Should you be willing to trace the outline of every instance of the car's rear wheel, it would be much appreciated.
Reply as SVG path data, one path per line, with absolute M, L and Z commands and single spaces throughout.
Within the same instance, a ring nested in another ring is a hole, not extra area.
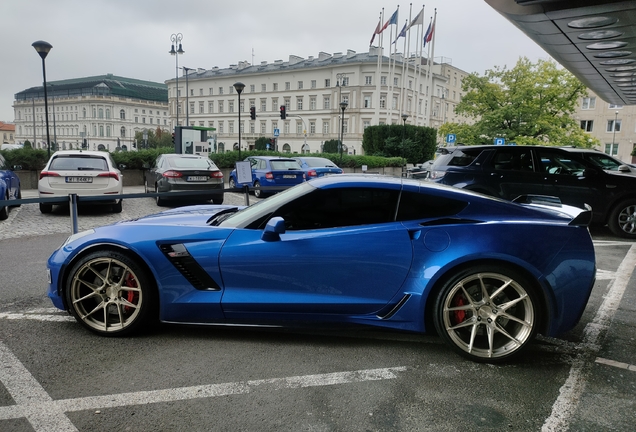
M 120 199 L 117 203 L 113 204 L 111 207 L 113 213 L 121 213 L 123 209 L 123 200 Z
M 156 199 L 156 203 L 158 206 L 162 206 L 165 205 L 165 199 L 159 196 L 157 196 Z M 155 185 L 155 193 L 159 193 L 158 187 L 159 186 Z
M 520 353 L 534 336 L 539 323 L 537 302 L 532 284 L 523 276 L 512 270 L 496 266 L 485 265 L 472 267 L 459 272 L 443 286 L 435 302 L 434 319 L 436 329 L 443 339 L 460 354 L 474 361 L 492 363 L 506 360 Z
M 73 316 L 84 326 L 97 334 L 111 336 L 122 336 L 137 331 L 151 320 L 156 310 L 155 288 L 152 280 L 143 268 L 125 254 L 114 251 L 98 251 L 85 256 L 73 266 L 66 281 L 65 292 L 67 304 Z
M 8 218 L 9 212 L 9 206 L 7 205 L 5 206 L 0 207 L 0 220 L 5 220 Z M 7 193 L 6 195 L 3 199 L 8 201 L 9 198 Z
M 40 211 L 44 214 L 51 213 L 52 211 L 53 205 L 51 204 L 40 203 L 39 206 Z
M 223 204 L 224 200 L 224 197 L 221 197 L 217 198 L 213 198 L 212 202 L 214 203 L 212 204 L 216 204 L 218 205 Z
M 22 198 L 21 190 L 19 190 L 17 196 L 16 200 L 21 200 Z M 15 207 L 19 207 L 22 205 L 20 204 L 15 204 Z
M 255 181 L 254 184 L 254 196 L 257 198 L 263 198 L 266 196 L 264 192 L 261 190 L 261 186 L 259 181 Z
M 625 238 L 636 239 L 636 199 L 627 199 L 616 205 L 610 214 L 608 222 L 608 225 L 613 234 Z
M 235 182 L 233 178 L 230 178 L 229 181 L 229 188 L 232 189 L 236 188 L 236 186 Z

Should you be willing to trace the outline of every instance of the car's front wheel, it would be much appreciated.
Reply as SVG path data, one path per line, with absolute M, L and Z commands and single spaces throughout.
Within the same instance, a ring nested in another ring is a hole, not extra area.
M 40 203 L 39 206 L 40 211 L 44 214 L 51 213 L 52 211 L 53 205 L 51 204 Z
M 160 196 L 156 196 L 156 203 L 158 206 L 162 206 L 165 205 L 165 199 Z M 155 193 L 159 193 L 158 187 L 159 186 L 155 185 Z
M 90 330 L 101 335 L 123 336 L 138 330 L 151 320 L 156 310 L 156 293 L 152 280 L 143 268 L 125 254 L 114 251 L 98 251 L 85 256 L 72 267 L 65 284 L 65 294 L 68 307 L 77 321 Z
M 629 199 L 623 201 L 616 205 L 610 214 L 608 222 L 608 226 L 612 232 L 614 234 L 620 237 L 632 239 L 636 239 L 636 199 Z
M 524 277 L 515 271 L 497 266 L 474 266 L 461 271 L 444 284 L 435 302 L 434 317 L 435 326 L 441 337 L 460 354 L 474 361 L 483 362 L 500 362 L 520 353 L 534 336 L 538 325 L 538 307 L 532 284 Z
M 261 190 L 261 186 L 259 181 L 255 181 L 254 184 L 254 196 L 257 198 L 263 198 L 266 196 L 264 192 Z
M 120 199 L 119 201 L 111 206 L 111 209 L 113 213 L 121 213 L 123 209 L 123 200 Z
M 229 188 L 232 189 L 236 188 L 236 184 L 233 178 L 230 178 L 229 181 Z
M 9 206 L 7 205 L 0 207 L 0 220 L 5 220 L 8 218 L 9 214 Z M 7 193 L 6 197 L 3 197 L 3 199 L 8 201 L 9 198 Z

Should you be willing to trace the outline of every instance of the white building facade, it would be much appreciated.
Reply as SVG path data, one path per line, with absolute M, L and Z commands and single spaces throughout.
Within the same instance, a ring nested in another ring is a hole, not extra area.
M 461 99 L 461 81 L 468 74 L 447 63 L 435 64 L 429 74 L 426 59 L 412 58 L 405 64 L 399 53 L 394 62 L 387 57 L 378 58 L 379 49 L 372 47 L 370 52 L 359 54 L 350 50 L 345 54 L 340 53 L 330 54 L 322 52 L 316 57 L 303 58 L 291 55 L 286 63 L 281 60 L 252 65 L 245 61 L 225 69 L 193 70 L 178 79 L 178 94 L 176 78 L 166 81 L 168 87 L 171 127 L 176 125 L 178 108 L 179 125 L 215 127 L 219 151 L 238 149 L 239 129 L 241 133 L 241 150 L 253 149 L 255 140 L 261 137 L 275 139 L 278 151 L 290 153 L 320 153 L 325 140 L 339 140 L 342 133 L 344 145 L 348 154 L 362 154 L 362 139 L 365 128 L 372 125 L 405 123 L 413 125 L 438 127 L 446 121 L 462 122 L 455 114 L 454 108 Z M 239 98 L 234 86 L 238 81 L 246 85 Z M 285 106 L 286 118 L 281 120 L 280 106 Z M 257 118 L 250 119 L 250 110 L 253 106 Z
M 170 128 L 168 111 L 167 88 L 165 84 L 108 75 L 47 82 L 47 87 L 50 141 L 57 144 L 57 149 L 78 149 L 84 142 L 89 150 L 125 151 L 139 148 L 134 139 L 136 132 L 159 129 L 168 132 Z M 47 148 L 47 138 L 44 95 L 44 88 L 41 86 L 28 89 L 16 94 L 13 107 L 15 115 L 15 143 L 22 144 L 28 140 L 34 148 Z

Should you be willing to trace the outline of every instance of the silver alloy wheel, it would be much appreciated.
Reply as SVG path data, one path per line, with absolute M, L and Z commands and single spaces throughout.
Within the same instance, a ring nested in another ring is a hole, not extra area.
M 230 178 L 229 183 L 229 188 L 232 189 L 236 188 L 236 185 L 233 178 Z
M 636 204 L 631 204 L 626 206 L 622 209 L 618 215 L 618 225 L 622 231 L 628 234 L 636 234 Z
M 443 300 L 442 322 L 447 336 L 456 346 L 472 357 L 484 359 L 493 359 L 509 356 L 524 346 L 532 336 L 535 324 L 535 313 L 532 298 L 520 283 L 503 274 L 486 272 L 473 274 L 463 278 L 453 286 Z
M 83 263 L 73 275 L 69 288 L 69 300 L 75 316 L 89 327 L 101 333 L 120 332 L 133 324 L 139 316 L 144 299 L 138 276 L 130 267 L 120 260 L 109 256 L 93 258 Z

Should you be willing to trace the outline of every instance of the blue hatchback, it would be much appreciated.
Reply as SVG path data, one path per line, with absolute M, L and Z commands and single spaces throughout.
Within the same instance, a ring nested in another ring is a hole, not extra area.
M 307 180 L 333 174 L 342 174 L 343 170 L 336 165 L 335 163 L 328 159 L 320 157 L 306 157 L 293 157 L 300 163 L 301 167 L 305 173 Z
M 305 181 L 305 174 L 296 160 L 277 156 L 249 156 L 244 161 L 249 161 L 252 169 L 252 183 L 238 183 L 236 169 L 232 170 L 230 174 L 229 183 L 229 188 L 240 188 L 248 186 L 254 189 L 255 197 L 260 198 L 283 189 L 294 186 Z M 260 188 L 270 188 L 277 187 L 266 192 Z

